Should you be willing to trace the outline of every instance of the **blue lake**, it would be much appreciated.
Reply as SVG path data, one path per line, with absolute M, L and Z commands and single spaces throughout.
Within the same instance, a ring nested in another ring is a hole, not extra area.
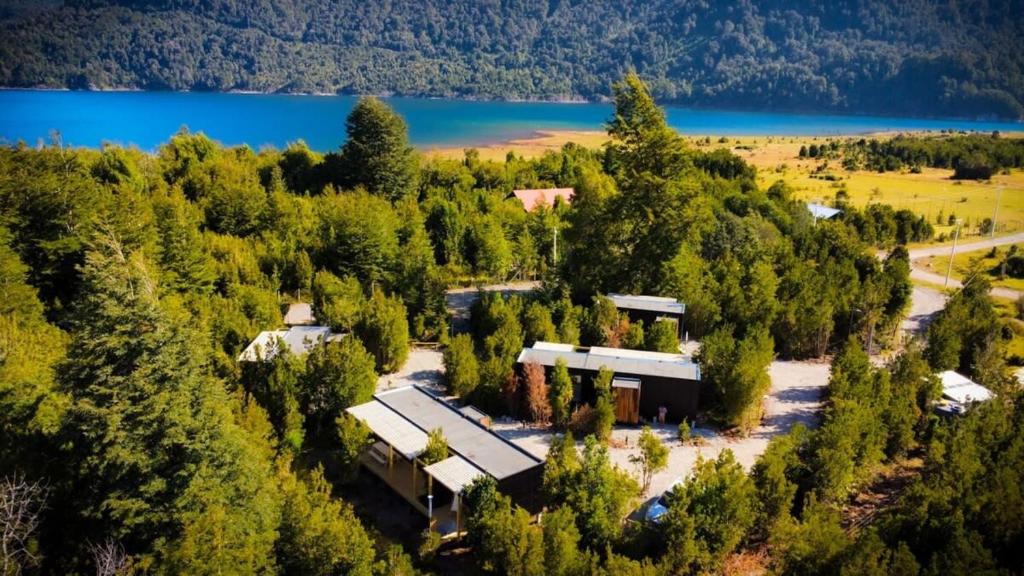
M 153 150 L 184 125 L 228 145 L 247 144 L 255 148 L 265 145 L 281 147 L 300 138 L 316 150 L 334 150 L 344 141 L 344 121 L 357 97 L 154 92 L 91 92 L 0 90 L 0 142 L 12 143 L 21 140 L 31 144 L 48 139 L 53 131 L 59 132 L 66 145 L 95 147 L 104 142 L 136 145 L 145 150 Z M 599 130 L 613 110 L 609 104 L 580 104 L 489 102 L 389 97 L 388 101 L 407 121 L 412 142 L 419 147 L 481 145 L 527 136 L 538 130 Z M 725 111 L 667 107 L 668 122 L 683 133 L 699 135 L 818 135 L 851 134 L 896 130 L 934 130 L 1023 131 L 1024 123 L 929 119 Z

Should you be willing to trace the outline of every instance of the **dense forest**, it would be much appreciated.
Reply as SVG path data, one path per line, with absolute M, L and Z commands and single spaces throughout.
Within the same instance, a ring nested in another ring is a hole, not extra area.
M 385 94 L 500 99 L 601 99 L 609 97 L 611 83 L 631 69 L 645 79 L 660 102 L 711 107 L 970 117 L 1022 118 L 1024 109 L 1024 11 L 1016 0 L 895 1 L 869 0 L 784 2 L 757 0 L 736 3 L 715 1 L 581 2 L 568 0 L 391 2 L 387 1 L 148 0 L 143 2 L 110 0 L 24 0 L 0 6 L 0 85 L 45 87 Z
M 542 492 L 548 510 L 539 524 L 484 480 L 468 491 L 468 572 L 526 575 L 699 574 L 719 572 L 735 553 L 761 553 L 768 569 L 779 574 L 953 574 L 1020 569 L 1023 528 L 1024 412 L 1005 365 L 1006 334 L 983 280 L 971 281 L 934 320 L 926 343 L 913 343 L 881 367 L 866 355 L 893 345 L 911 296 L 906 241 L 927 239 L 931 229 L 906 211 L 845 209 L 843 218 L 816 221 L 783 183 L 760 189 L 754 169 L 730 152 L 693 150 L 672 130 L 637 75 L 615 85 L 609 145 L 597 150 L 570 145 L 535 160 L 482 161 L 473 149 L 461 160 L 423 159 L 410 148 L 403 120 L 378 99 L 363 99 L 348 118 L 346 145 L 322 156 L 297 143 L 283 150 L 223 147 L 201 134 L 177 133 L 154 154 L 113 146 L 97 150 L 17 145 L 0 148 L 0 521 L 4 522 L 2 573 L 309 574 L 410 575 L 435 568 L 436 537 L 403 547 L 372 531 L 373 512 L 356 515 L 358 460 L 370 433 L 343 410 L 370 398 L 379 374 L 395 371 L 405 360 L 411 339 L 442 344 L 450 391 L 491 411 L 549 424 L 559 431 L 545 466 Z M 749 475 L 728 451 L 704 461 L 672 493 L 665 522 L 655 527 L 622 522 L 667 449 L 647 431 L 641 435 L 644 474 L 637 478 L 609 462 L 606 394 L 593 407 L 570 408 L 571 384 L 562 366 L 550 376 L 513 369 L 517 352 L 535 339 L 662 350 L 679 346 L 665 326 L 632 324 L 600 295 L 614 290 L 675 296 L 687 302 L 686 328 L 701 341 L 703 421 L 742 434 L 758 423 L 771 359 L 835 357 L 820 428 L 775 437 Z M 318 344 L 306 357 L 284 353 L 260 362 L 240 363 L 237 355 L 259 331 L 281 326 L 283 308 L 296 299 L 310 300 L 319 319 L 347 336 Z M 852 530 L 840 513 L 849 496 L 910 456 L 923 463 L 896 503 L 872 524 Z M 474 308 L 469 332 L 450 337 L 444 294 L 451 285 L 511 278 L 540 278 L 542 287 L 522 298 L 483 293 Z M 936 393 L 933 371 L 955 367 L 997 392 L 997 399 L 956 420 L 938 420 L 929 410 Z M 528 212 L 508 193 L 515 187 L 572 186 L 574 201 Z M 446 454 L 445 439 L 432 434 L 427 457 Z
M 1024 166 L 1024 140 L 1001 138 L 997 132 L 991 135 L 965 135 L 934 137 L 920 137 L 901 135 L 885 141 L 863 139 L 846 142 L 843 147 L 843 167 L 851 170 L 865 169 L 883 172 L 907 168 L 914 172 L 919 172 L 923 166 L 955 170 L 952 179 L 966 179 L 987 180 L 997 173 Z M 834 156 L 830 145 L 828 150 L 823 145 L 816 153 L 812 150 L 801 151 L 801 156 L 818 157 Z

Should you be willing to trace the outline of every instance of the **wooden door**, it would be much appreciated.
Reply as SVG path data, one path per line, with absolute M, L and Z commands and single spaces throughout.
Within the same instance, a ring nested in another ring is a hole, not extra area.
M 639 421 L 639 396 L 640 392 L 639 388 L 613 388 L 615 395 L 615 417 L 618 422 L 630 424 L 637 424 Z

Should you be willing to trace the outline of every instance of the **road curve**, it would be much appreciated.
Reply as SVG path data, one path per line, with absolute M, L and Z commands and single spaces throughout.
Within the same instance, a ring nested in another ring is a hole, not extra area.
M 910 250 L 909 253 L 912 267 L 911 274 L 912 279 L 937 285 L 941 285 L 950 288 L 962 288 L 961 282 L 951 278 L 947 286 L 944 275 L 920 268 L 915 265 L 915 261 L 922 258 L 947 255 L 951 251 L 951 246 L 938 246 Z M 956 249 L 957 253 L 984 250 L 999 246 L 1024 242 L 1024 232 L 1011 235 L 987 239 L 958 245 Z M 993 287 L 989 293 L 995 297 L 1016 300 L 1023 294 L 1019 291 L 1002 287 Z

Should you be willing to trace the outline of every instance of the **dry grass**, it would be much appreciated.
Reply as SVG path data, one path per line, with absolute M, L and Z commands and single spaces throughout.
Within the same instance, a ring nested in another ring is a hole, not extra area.
M 766 187 L 780 178 L 795 188 L 798 199 L 828 203 L 835 199 L 837 192 L 844 189 L 851 204 L 861 207 L 871 203 L 886 203 L 897 209 L 907 208 L 929 219 L 936 228 L 936 235 L 950 235 L 952 227 L 946 224 L 950 215 L 963 219 L 966 229 L 976 228 L 984 218 L 992 217 L 999 196 L 998 234 L 1024 230 L 1024 171 L 1018 170 L 996 176 L 989 182 L 951 181 L 952 170 L 924 169 L 919 175 L 908 172 L 845 171 L 838 160 L 830 160 L 826 172 L 837 179 L 832 181 L 814 177 L 813 173 L 824 161 L 798 158 L 800 147 L 848 137 L 765 136 L 725 137 L 688 135 L 683 138 L 693 146 L 703 150 L 727 148 L 757 167 L 759 184 Z M 477 148 L 482 159 L 502 161 L 510 150 L 526 158 L 538 157 L 549 151 L 557 151 L 568 141 L 587 147 L 599 147 L 609 140 L 606 133 L 599 131 L 539 131 L 536 136 Z M 425 155 L 451 158 L 463 158 L 464 148 L 438 148 L 423 151 Z M 1024 137 L 1024 134 L 1012 133 L 1003 137 Z M 886 138 L 893 134 L 879 134 L 872 137 Z M 944 224 L 937 223 L 940 215 Z
M 482 160 L 504 161 L 509 151 L 513 151 L 518 155 L 528 159 L 539 157 L 549 151 L 559 151 L 564 144 L 571 142 L 590 148 L 598 148 L 604 145 L 609 139 L 606 133 L 601 131 L 538 131 L 535 136 L 529 138 L 512 140 L 508 142 L 489 145 L 476 148 Z M 463 159 L 466 148 L 459 147 L 430 148 L 423 151 L 424 155 L 455 159 Z

